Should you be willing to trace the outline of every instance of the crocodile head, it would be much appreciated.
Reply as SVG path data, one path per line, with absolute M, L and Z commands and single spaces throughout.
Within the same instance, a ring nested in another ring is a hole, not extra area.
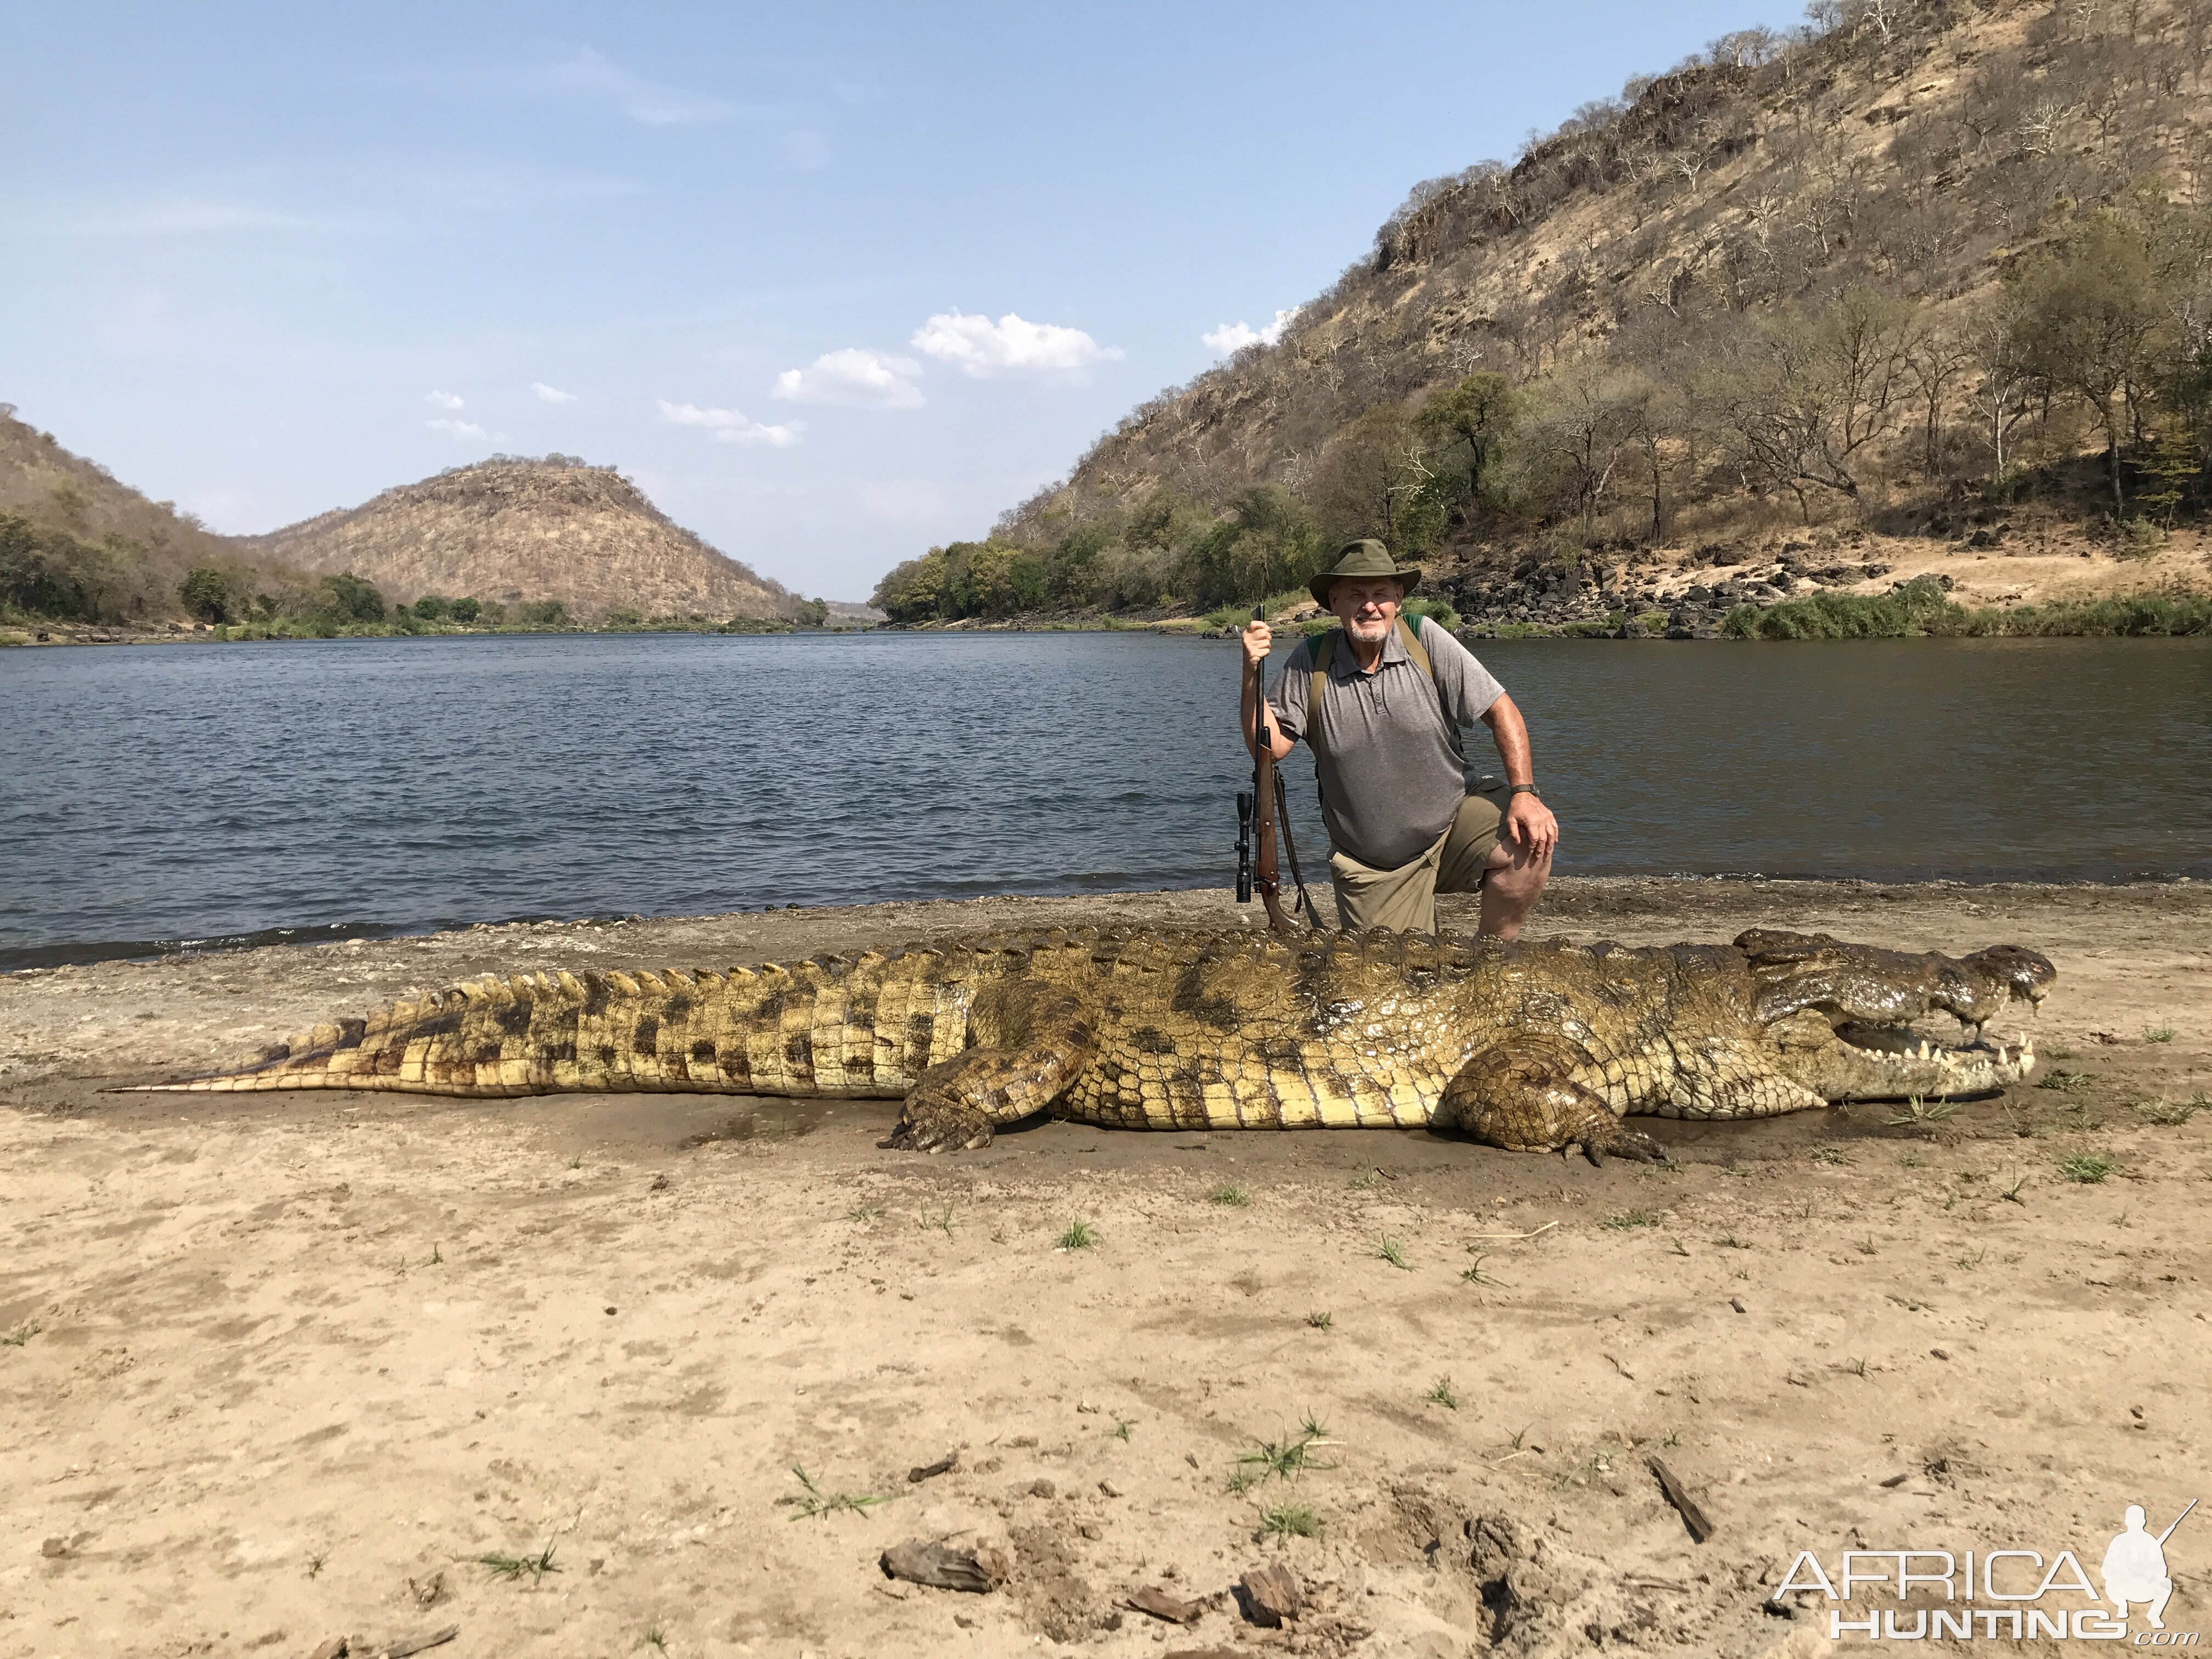
M 1784 1070 L 1805 1088 L 1829 1101 L 1930 1098 L 1990 1093 L 2026 1077 L 2035 1064 L 2032 1040 L 1984 1042 L 1984 1027 L 2017 1001 L 2037 1009 L 2056 976 L 2052 963 L 2039 952 L 2002 945 L 1955 958 L 1936 953 L 1917 955 L 1838 941 L 1827 936 L 1750 930 L 1735 940 L 1747 959 L 1753 982 L 1753 1015 L 1780 1051 Z M 1949 1032 L 1922 1029 L 1935 1016 L 1948 1016 Z

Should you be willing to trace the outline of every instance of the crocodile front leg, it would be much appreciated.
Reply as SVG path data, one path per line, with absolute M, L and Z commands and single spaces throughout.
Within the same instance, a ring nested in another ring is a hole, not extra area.
M 1013 1122 L 1046 1109 L 1091 1058 L 1094 1040 L 1081 1001 L 1057 986 L 1012 978 L 989 985 L 978 997 L 969 1015 L 969 1049 L 923 1072 L 907 1097 L 899 1123 L 880 1147 L 930 1152 L 981 1149 L 990 1142 L 995 1124 Z
M 1591 1063 L 1586 1052 L 1563 1037 L 1540 1032 L 1516 1031 L 1474 1055 L 1447 1085 L 1433 1121 L 1437 1128 L 1457 1128 L 1487 1144 L 1514 1151 L 1547 1152 L 1578 1143 L 1594 1164 L 1608 1153 L 1653 1163 L 1666 1159 L 1665 1148 L 1650 1137 L 1627 1127 L 1602 1097 L 1574 1080 L 1572 1073 Z

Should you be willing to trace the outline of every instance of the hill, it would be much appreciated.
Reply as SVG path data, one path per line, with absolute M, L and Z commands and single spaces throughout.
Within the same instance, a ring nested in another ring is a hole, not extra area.
M 834 611 L 845 623 L 867 620 L 867 608 L 805 601 L 672 522 L 617 472 L 556 454 L 541 459 L 501 456 L 387 492 L 368 502 L 253 538 L 218 535 L 168 502 L 153 501 L 16 417 L 13 405 L 0 404 L 0 617 L 111 624 L 155 630 L 198 619 L 313 633 L 386 626 L 388 602 L 404 627 L 456 615 L 536 626 L 562 620 L 629 623 L 654 617 L 794 621 L 813 626 Z M 426 606 L 411 620 L 404 608 L 427 595 L 479 601 L 459 613 Z
M 799 597 L 720 552 L 666 517 L 620 473 L 558 454 L 540 459 L 501 456 L 387 491 L 359 507 L 330 513 L 243 542 L 254 554 L 321 576 L 350 571 L 374 584 L 386 598 L 406 604 L 426 593 L 506 604 L 558 602 L 571 617 L 597 618 L 621 611 L 647 617 L 690 615 L 787 618 L 799 615 Z
M 1086 605 L 1206 607 L 1292 589 L 1343 537 L 1374 533 L 1427 562 L 1462 610 L 1497 615 L 1565 592 L 1565 615 L 1595 615 L 1650 572 L 1696 562 L 1768 575 L 1782 553 L 1856 545 L 1898 568 L 2061 541 L 2124 582 L 2176 525 L 2203 519 L 2212 434 L 2212 217 L 2203 204 L 2212 15 L 2191 0 L 2102 7 L 2027 0 L 1816 0 L 1805 29 L 1729 33 L 1676 68 L 1584 106 L 1517 155 L 1420 184 L 1334 286 L 1298 309 L 1280 333 L 1133 410 L 1060 481 L 1006 513 L 987 540 L 934 550 L 887 575 L 876 600 L 902 621 Z
M 179 583 L 194 568 L 213 568 L 241 592 L 297 584 L 294 572 L 258 568 L 234 540 L 210 532 L 192 515 L 119 483 L 101 465 L 64 449 L 53 436 L 16 419 L 15 405 L 0 403 L 0 604 L 42 616 L 149 625 L 185 614 L 179 596 Z

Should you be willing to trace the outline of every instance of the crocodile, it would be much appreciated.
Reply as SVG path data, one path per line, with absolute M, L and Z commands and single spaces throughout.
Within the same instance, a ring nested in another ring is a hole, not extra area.
M 1290 939 L 1257 933 L 1108 928 L 988 934 L 748 969 L 495 975 L 303 1033 L 237 1069 L 140 1087 L 210 1091 L 340 1088 L 489 1097 L 578 1091 L 680 1091 L 787 1097 L 897 1097 L 904 1110 L 884 1146 L 926 1151 L 981 1148 L 1000 1127 L 1041 1114 L 1105 1126 L 1172 1130 L 1425 1126 L 1504 1148 L 1662 1159 L 1663 1146 L 1624 1121 L 1633 1116 L 1724 1120 L 1776 1115 L 1841 1101 L 1956 1097 L 1997 1091 L 2033 1067 L 2033 1043 L 1985 1041 L 1987 1022 L 2016 1001 L 2039 1006 L 2056 975 L 2045 956 L 2007 945 L 1953 958 L 1840 942 L 1827 936 L 1751 929 L 1729 944 L 1633 948 L 1381 932 Z M 1953 1043 L 1920 1032 L 1914 1021 L 1948 1015 Z

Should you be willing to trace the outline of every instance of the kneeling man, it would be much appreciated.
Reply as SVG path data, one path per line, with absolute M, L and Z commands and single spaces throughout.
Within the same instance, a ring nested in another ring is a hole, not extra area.
M 1511 697 L 1463 646 L 1427 617 L 1409 626 L 1400 615 L 1405 595 L 1420 579 L 1419 567 L 1397 564 L 1381 541 L 1365 538 L 1346 545 L 1334 568 L 1313 578 L 1310 589 L 1341 626 L 1294 649 L 1270 696 L 1272 751 L 1279 761 L 1302 737 L 1316 754 L 1340 921 L 1343 928 L 1434 932 L 1437 892 L 1480 892 L 1480 932 L 1513 939 L 1547 883 L 1559 824 L 1536 793 L 1528 729 Z M 1507 778 L 1503 792 L 1469 793 L 1459 727 L 1480 721 L 1492 729 Z M 1243 719 L 1247 749 L 1256 746 L 1258 690 L 1273 641 L 1266 622 L 1255 620 L 1243 633 L 1246 666 Z

